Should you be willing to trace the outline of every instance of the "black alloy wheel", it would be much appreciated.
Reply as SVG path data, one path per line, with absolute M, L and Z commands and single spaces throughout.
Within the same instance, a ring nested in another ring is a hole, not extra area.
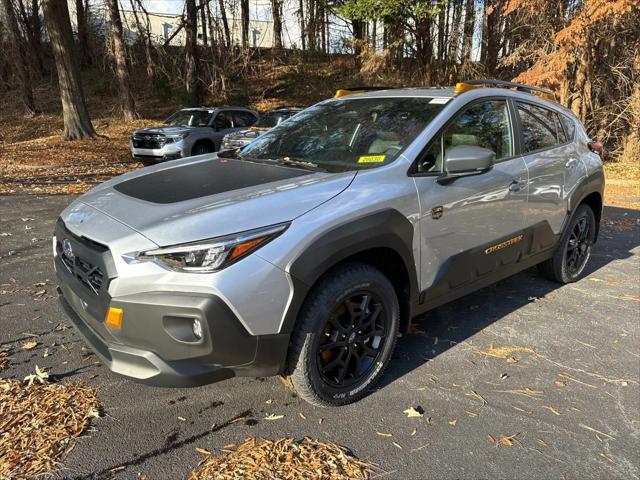
M 579 218 L 571 232 L 567 245 L 565 255 L 565 263 L 567 271 L 571 276 L 578 275 L 584 268 L 590 256 L 592 244 L 590 233 L 590 226 L 587 216 Z
M 292 334 L 288 357 L 287 373 L 295 390 L 305 400 L 317 406 L 339 406 L 354 402 L 365 396 L 380 378 L 391 359 L 399 327 L 400 317 L 398 299 L 394 287 L 386 276 L 379 270 L 370 265 L 359 263 L 346 263 L 327 272 L 310 291 L 300 312 L 296 327 Z
M 372 291 L 363 290 L 351 294 L 331 312 L 328 320 L 323 329 L 322 335 L 318 337 L 317 359 L 320 376 L 328 385 L 339 388 L 348 387 L 361 381 L 371 370 L 382 354 L 388 331 L 386 316 L 380 301 Z
M 549 279 L 561 283 L 568 283 L 576 281 L 581 277 L 589 260 L 596 237 L 596 219 L 593 211 L 589 205 L 581 204 L 576 210 L 567 225 L 552 257 L 540 264 L 539 269 L 542 274 Z

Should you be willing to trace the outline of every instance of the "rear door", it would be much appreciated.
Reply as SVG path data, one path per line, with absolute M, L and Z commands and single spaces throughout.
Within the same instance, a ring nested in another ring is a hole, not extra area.
M 574 131 L 567 131 L 558 112 L 533 103 L 519 101 L 515 102 L 520 134 L 520 148 L 529 172 L 529 195 L 526 222 L 529 226 L 540 225 L 547 222 L 553 233 L 559 234 L 567 217 L 569 197 L 580 181 L 586 174 L 586 169 L 581 161 L 573 139 Z
M 215 144 L 216 152 L 220 148 L 222 140 L 225 135 L 234 131 L 233 124 L 233 120 L 230 111 L 219 111 L 216 115 L 212 122 L 211 126 L 214 132 L 212 136 Z
M 419 159 L 413 174 L 419 196 L 421 209 L 420 227 L 421 233 L 421 284 L 425 294 L 424 300 L 431 303 L 439 303 L 474 289 L 478 283 L 487 280 L 505 266 L 518 261 L 523 228 L 527 201 L 527 170 L 522 157 L 515 152 L 513 113 L 511 104 L 503 97 L 493 97 L 475 101 L 462 108 L 431 142 Z M 492 169 L 479 175 L 458 178 L 443 185 L 437 181 L 442 172 L 442 161 L 448 149 L 457 145 L 475 145 L 491 149 L 496 153 L 496 162 Z

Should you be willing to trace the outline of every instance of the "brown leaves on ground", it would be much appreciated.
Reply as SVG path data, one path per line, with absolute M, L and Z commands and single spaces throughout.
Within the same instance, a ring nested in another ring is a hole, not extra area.
M 0 370 L 2 370 L 8 365 L 9 361 L 9 353 L 3 350 L 1 351 L 0 352 Z
M 8 379 L 0 379 L 0 455 L 0 478 L 33 478 L 53 470 L 58 464 L 61 457 L 72 445 L 71 440 L 83 433 L 89 424 L 90 418 L 96 416 L 97 401 L 96 390 L 87 386 L 75 384 L 34 384 L 28 387 L 16 380 Z
M 323 442 L 306 437 L 300 441 L 289 438 L 285 438 L 274 441 L 268 440 L 258 440 L 249 436 L 240 446 L 227 448 L 223 456 L 207 456 L 198 468 L 191 473 L 190 480 L 218 479 L 222 480 L 239 478 L 255 480 L 273 478 L 284 479 L 368 479 L 374 472 L 372 465 L 357 459 L 345 448 L 330 442 Z

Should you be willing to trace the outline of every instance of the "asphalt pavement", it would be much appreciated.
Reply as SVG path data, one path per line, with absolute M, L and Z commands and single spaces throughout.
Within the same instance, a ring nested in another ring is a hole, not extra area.
M 377 391 L 356 404 L 336 409 L 322 409 L 305 404 L 277 378 L 238 378 L 194 389 L 161 389 L 138 384 L 108 372 L 69 325 L 56 297 L 50 238 L 59 212 L 73 200 L 72 196 L 0 196 L 0 348 L 10 350 L 10 365 L 1 375 L 21 379 L 39 366 L 60 382 L 85 382 L 98 388 L 102 415 L 79 440 L 55 477 L 74 479 L 136 479 L 142 472 L 150 479 L 185 479 L 202 458 L 196 447 L 219 453 L 222 446 L 243 441 L 248 435 L 269 439 L 310 436 L 347 446 L 360 458 L 377 464 L 384 479 L 460 478 L 631 479 L 640 476 L 640 212 L 607 206 L 601 236 L 584 280 L 563 287 L 545 280 L 533 268 L 418 318 L 412 332 L 399 340 L 393 362 Z M 403 411 L 411 406 L 424 408 L 424 417 L 410 419 Z M 22 343 L 36 339 L 40 344 L 32 350 L 21 350 Z M 284 415 L 280 420 L 265 420 L 269 414 Z

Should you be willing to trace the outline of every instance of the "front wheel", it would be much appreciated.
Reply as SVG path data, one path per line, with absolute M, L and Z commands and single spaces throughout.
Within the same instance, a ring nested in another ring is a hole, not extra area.
M 380 377 L 390 361 L 395 345 L 399 324 L 399 309 L 397 296 L 391 282 L 378 270 L 366 264 L 350 263 L 339 267 L 327 274 L 311 291 L 302 309 L 293 338 L 289 356 L 290 378 L 294 388 L 303 399 L 318 406 L 336 406 L 349 404 L 362 398 Z
M 570 283 L 579 279 L 585 268 L 591 255 L 592 248 L 595 240 L 596 226 L 595 216 L 592 209 L 587 204 L 581 204 L 575 212 L 568 225 L 552 258 L 547 260 L 539 265 L 539 269 L 544 276 L 551 280 L 561 283 Z

